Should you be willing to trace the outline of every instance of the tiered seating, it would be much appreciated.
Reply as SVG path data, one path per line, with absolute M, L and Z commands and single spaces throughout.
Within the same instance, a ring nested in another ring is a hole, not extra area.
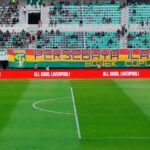
M 140 5 L 132 6 L 133 5 L 129 6 L 129 24 L 138 24 L 143 22 L 148 23 L 150 22 L 150 5 Z
M 35 5 L 36 4 L 42 4 L 43 0 L 26 0 L 26 1 L 28 5 L 31 4 Z
M 83 32 L 65 32 L 66 41 L 66 45 L 65 48 L 67 45 L 67 48 L 80 48 L 84 47 L 84 41 L 83 43 L 84 39 Z
M 0 5 L 0 17 L 1 15 L 0 19 L 0 23 L 1 25 L 5 24 L 6 25 L 11 24 L 15 24 L 19 23 L 19 10 L 17 5 L 9 3 L 10 4 L 4 4 Z
M 119 36 L 114 32 L 84 32 L 59 32 L 61 33 L 50 32 L 46 31 L 46 32 L 39 31 L 37 35 L 37 40 L 36 42 L 37 48 L 42 48 L 40 47 L 47 48 L 119 48 Z
M 107 33 L 103 32 L 87 32 L 86 35 L 86 47 L 89 48 L 119 48 L 119 35 L 118 37 L 117 33 L 113 32 L 105 32 Z
M 36 44 L 38 48 L 42 47 L 47 48 L 83 48 L 84 44 L 83 46 L 83 33 L 81 32 L 47 32 L 49 31 L 43 32 L 39 31 L 38 34 Z
M 79 23 L 88 24 L 109 24 L 118 24 L 120 23 L 121 15 L 121 10 L 119 9 L 119 5 L 104 5 L 100 6 L 92 5 L 73 6 L 75 5 L 69 6 L 71 5 L 67 6 L 60 5 L 56 6 L 52 6 L 50 7 L 49 16 L 50 24 L 55 24 L 53 23 L 62 24 L 81 24 Z
M 150 32 L 129 32 L 128 37 L 128 47 L 131 48 L 150 48 Z
M 59 7 L 53 6 L 55 7 L 51 7 L 49 14 L 50 18 L 50 24 L 54 23 L 61 24 L 79 24 L 79 22 L 82 18 L 82 10 L 80 6 L 63 6 L 65 7 L 57 6 Z
M 16 33 L 16 32 L 11 33 L 11 32 L 8 31 L 4 32 L 0 31 L 0 48 L 27 48 L 29 47 L 29 43 L 30 39 L 29 41 L 30 37 L 30 34 L 24 31 Z
M 119 9 L 119 5 L 106 5 L 102 6 L 84 6 L 83 9 L 83 23 L 86 24 L 101 24 L 103 23 L 110 24 L 108 23 L 113 24 L 119 24 L 120 22 L 121 15 L 121 11 Z

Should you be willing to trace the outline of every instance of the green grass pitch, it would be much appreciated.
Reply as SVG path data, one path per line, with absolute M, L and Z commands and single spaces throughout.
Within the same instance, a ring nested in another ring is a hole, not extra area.
M 91 80 L 0 80 L 0 150 L 149 150 L 150 148 L 150 79 L 95 79 Z M 78 138 L 77 129 L 77 124 L 75 118 L 71 90 L 70 91 L 71 86 L 73 89 L 73 94 L 76 106 L 77 114 L 81 136 L 81 139 Z

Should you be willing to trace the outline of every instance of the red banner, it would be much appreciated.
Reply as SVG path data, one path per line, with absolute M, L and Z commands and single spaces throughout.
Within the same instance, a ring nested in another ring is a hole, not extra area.
M 43 70 L 1 70 L 0 73 L 0 79 L 29 79 L 46 78 L 150 78 L 150 69 L 99 69 L 101 70 L 95 69 L 54 69 L 49 71 Z

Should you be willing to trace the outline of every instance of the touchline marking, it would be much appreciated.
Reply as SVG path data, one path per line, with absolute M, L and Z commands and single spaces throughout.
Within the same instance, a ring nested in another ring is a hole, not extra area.
M 57 114 L 68 115 L 74 115 L 74 113 L 68 113 L 56 111 L 49 110 L 37 107 L 37 104 L 49 101 L 61 100 L 66 99 L 73 98 L 71 97 L 66 97 L 64 98 L 59 98 L 47 99 L 41 100 L 34 103 L 32 105 L 33 108 L 41 111 L 53 113 Z
M 110 139 L 128 139 L 126 140 L 130 139 L 134 139 L 132 140 L 137 139 L 150 139 L 150 137 L 91 137 L 87 138 L 89 137 L 85 138 L 87 137 L 82 137 L 82 139 L 89 140 L 97 140 Z
M 71 88 L 71 93 L 73 105 L 75 118 L 77 130 L 78 138 L 81 139 L 81 134 L 80 129 L 79 122 L 77 114 L 76 105 L 75 104 L 74 95 L 72 87 Z
M 124 87 L 124 89 L 150 89 L 150 87 Z M 118 89 L 118 87 L 95 87 L 97 90 L 97 88 L 100 89 Z M 74 88 L 78 88 L 81 89 L 79 88 L 83 89 L 81 88 L 86 89 L 91 89 L 91 87 L 76 87 L 78 86 L 74 87 Z

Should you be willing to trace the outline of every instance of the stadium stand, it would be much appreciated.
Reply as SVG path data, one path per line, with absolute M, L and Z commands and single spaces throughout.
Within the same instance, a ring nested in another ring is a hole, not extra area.
M 114 50 L 131 48 L 142 49 L 150 49 L 150 4 L 145 0 L 141 0 L 145 3 L 136 2 L 134 1 L 129 1 L 126 4 L 126 0 L 86 0 L 82 1 L 76 0 L 77 1 L 61 0 L 17 0 L 1 0 L 0 3 L 0 52 L 5 55 L 0 55 L 0 60 L 8 60 L 7 50 L 11 48 L 16 50 L 17 49 L 25 51 L 26 50 L 30 50 L 41 49 L 40 51 L 47 49 L 55 49 L 53 50 L 60 49 L 57 51 L 68 49 L 72 51 L 76 49 L 89 50 L 95 49 Z M 58 67 L 63 65 L 59 63 Z M 44 67 L 46 67 L 46 63 Z
M 1 26 L 6 25 L 10 25 L 19 23 L 19 8 L 17 4 L 9 3 L 4 3 L 0 5 L 0 17 L 1 15 L 0 20 L 0 24 Z
M 4 32 L 0 30 L 0 48 L 28 48 L 29 46 L 30 41 L 31 43 L 31 35 L 27 32 L 24 31 L 24 30 L 21 32 L 14 32 L 16 31 L 10 32 L 8 31 Z
M 119 34 L 116 33 L 118 32 L 86 32 L 85 40 L 86 42 L 86 48 L 118 48 L 120 47 L 119 42 L 120 44 L 119 39 Z
M 39 48 L 77 48 L 119 48 L 119 34 L 118 36 L 117 32 L 60 32 L 58 29 L 55 33 L 52 29 L 50 32 L 46 31 L 45 32 L 41 31 L 38 31 L 37 34 L 36 47 Z
M 150 32 L 145 32 L 147 31 L 143 32 L 129 32 L 128 35 L 127 39 L 128 43 L 128 48 L 149 48 L 150 46 Z
M 52 6 L 54 7 L 50 7 L 49 16 L 50 24 L 79 24 L 80 20 L 82 20 L 82 11 L 80 6 L 68 6 L 60 7 Z
M 79 1 L 72 2 L 66 1 L 32 0 L 25 0 L 26 4 L 21 0 L 17 1 L 13 3 L 8 0 L 4 1 L 2 0 L 0 4 L 0 16 L 1 14 L 0 23 L 1 28 L 0 35 L 1 38 L 0 43 L 0 47 L 31 48 L 114 48 L 112 49 L 121 48 L 133 47 L 140 48 L 149 48 L 149 35 L 150 31 L 149 27 L 150 23 L 150 4 L 135 4 L 131 3 L 127 6 L 123 2 L 121 6 L 118 1 L 101 1 L 93 1 L 95 2 L 87 1 L 83 2 Z M 41 22 L 40 26 L 28 24 L 29 14 L 38 12 L 40 15 Z M 145 31 L 143 24 L 148 26 Z M 17 33 L 13 34 L 13 29 Z M 37 40 L 32 40 L 33 36 Z M 45 5 L 40 5 L 43 3 Z M 24 29 L 24 32 L 21 30 Z
M 121 10 L 120 12 L 119 5 L 106 4 L 108 5 L 96 6 L 84 6 L 83 9 L 83 23 L 86 24 L 120 24 Z
M 40 4 L 41 5 L 43 1 L 44 0 L 26 0 L 27 5 L 31 4 L 32 5 Z
M 42 48 L 40 47 L 49 48 L 82 48 L 84 47 L 83 43 L 84 44 L 83 32 L 60 32 L 58 29 L 55 33 L 52 29 L 51 32 L 45 31 L 46 32 L 38 31 L 37 35 L 37 39 L 36 42 L 37 48 Z
M 149 24 L 150 22 L 150 5 L 146 4 L 148 5 L 144 4 L 140 4 L 142 5 L 130 5 L 129 8 L 129 24 L 141 24 L 143 27 L 144 23 L 146 24 Z
M 50 24 L 119 24 L 121 19 L 120 20 L 121 14 L 121 10 L 119 9 L 119 5 L 108 4 L 106 5 L 98 6 L 91 4 L 90 5 L 84 4 L 86 5 L 78 6 L 71 5 L 67 6 L 64 6 L 60 5 L 56 6 L 52 6 L 50 7 L 49 16 Z

